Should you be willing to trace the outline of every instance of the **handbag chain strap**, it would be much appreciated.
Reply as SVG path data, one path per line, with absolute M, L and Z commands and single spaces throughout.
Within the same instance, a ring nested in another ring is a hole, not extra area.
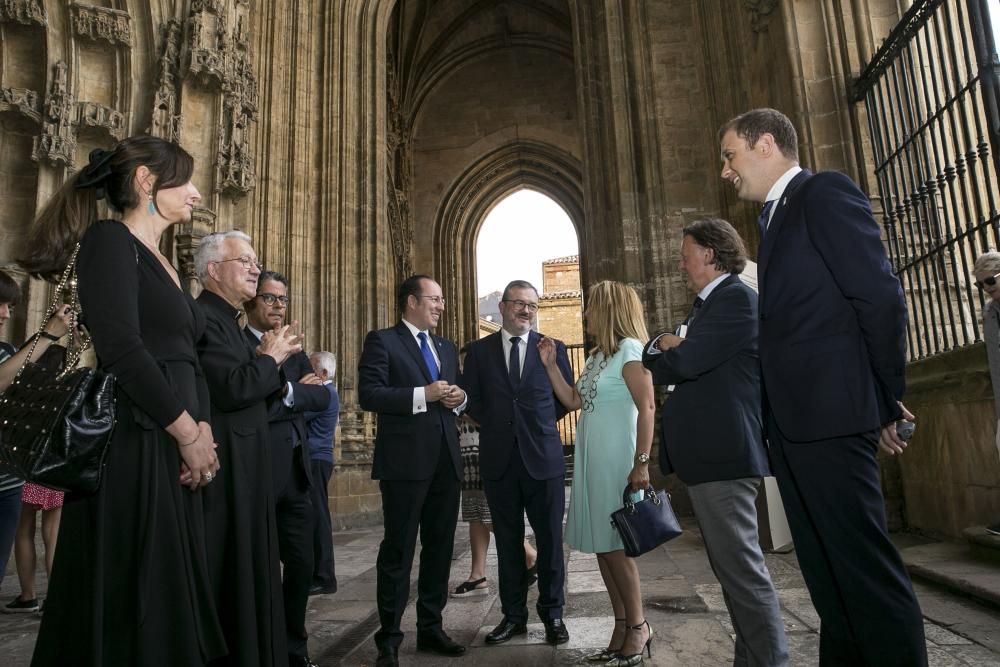
M 67 265 L 55 290 L 53 298 L 37 332 L 32 338 L 29 353 L 15 376 L 15 380 L 19 378 L 33 355 L 37 344 L 48 322 L 55 314 L 63 302 L 69 307 L 70 326 L 68 331 L 69 341 L 65 352 L 63 368 L 56 378 L 61 379 L 75 368 L 82 354 L 91 344 L 90 336 L 79 323 L 79 316 L 81 312 L 78 293 L 78 282 L 76 272 L 76 261 L 80 246 L 79 241 L 75 247 Z

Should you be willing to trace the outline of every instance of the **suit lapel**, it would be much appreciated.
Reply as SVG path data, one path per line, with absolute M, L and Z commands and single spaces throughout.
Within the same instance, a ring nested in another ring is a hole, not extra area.
M 430 373 L 416 340 L 409 329 L 403 322 L 399 322 L 396 326 L 396 331 L 400 338 L 403 346 L 411 355 L 426 380 L 428 384 L 432 381 Z
M 496 364 L 497 371 L 506 381 L 509 387 L 516 388 L 510 377 L 507 363 L 508 359 L 504 352 L 503 339 L 501 331 L 493 334 L 494 339 L 491 343 L 492 351 L 491 356 Z
M 521 373 L 521 380 L 523 381 L 533 369 L 536 363 L 540 361 L 537 351 L 537 347 L 539 335 L 536 331 L 529 331 L 526 344 L 528 347 L 525 352 L 525 357 Z
M 776 207 L 764 236 L 764 241 L 758 254 L 758 267 L 759 281 L 761 282 L 768 265 L 771 253 L 786 217 L 789 199 L 793 197 L 797 189 L 813 174 L 808 170 L 803 170 L 791 180 L 780 198 L 775 205 Z
M 442 379 L 453 377 L 451 365 L 451 358 L 445 356 L 444 351 L 445 347 L 443 339 L 435 335 L 431 335 L 440 364 L 439 377 Z

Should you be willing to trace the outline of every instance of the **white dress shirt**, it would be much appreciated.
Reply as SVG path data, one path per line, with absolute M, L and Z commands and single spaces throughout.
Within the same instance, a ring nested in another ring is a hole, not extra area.
M 765 200 L 765 203 L 781 199 L 784 192 L 790 182 L 803 169 L 798 165 L 794 165 L 785 172 L 771 187 Z M 770 210 L 766 227 L 769 226 L 770 222 L 773 218 L 777 206 L 773 204 Z
M 714 279 L 699 291 L 698 297 L 702 299 L 702 302 L 706 301 L 708 297 L 717 286 L 732 274 L 728 273 L 724 273 Z M 664 332 L 654 338 L 650 343 L 647 349 L 647 353 L 652 355 L 663 354 L 658 345 L 658 341 L 668 332 Z M 675 334 L 683 338 L 687 328 L 683 323 Z
M 403 318 L 400 319 L 410 332 L 419 349 L 421 346 L 420 333 L 424 333 L 427 339 L 427 345 L 430 350 L 440 371 L 440 360 L 436 351 L 436 346 L 429 330 L 420 330 L 414 325 Z M 424 386 L 414 388 L 412 403 L 412 410 L 413 414 L 423 413 L 427 411 L 427 405 Z
M 511 338 L 519 338 L 518 348 L 519 358 L 519 366 L 521 373 L 523 373 L 530 330 L 522 335 L 516 336 L 506 331 L 506 329 L 501 329 L 502 344 L 504 357 L 504 362 L 508 369 L 508 374 L 510 370 L 509 364 L 511 345 L 512 347 Z

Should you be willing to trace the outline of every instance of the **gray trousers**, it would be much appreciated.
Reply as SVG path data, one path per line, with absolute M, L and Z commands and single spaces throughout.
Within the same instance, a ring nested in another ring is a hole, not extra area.
M 758 542 L 758 525 L 755 501 L 761 480 L 757 478 L 739 479 L 705 483 L 689 486 L 688 490 L 705 543 L 711 566 L 722 587 L 724 597 L 736 634 L 734 667 L 771 667 L 788 665 L 788 650 L 779 602 Z

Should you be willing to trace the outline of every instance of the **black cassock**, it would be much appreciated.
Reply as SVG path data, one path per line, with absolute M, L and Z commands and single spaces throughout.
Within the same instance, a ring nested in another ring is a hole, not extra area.
M 207 526 L 210 569 L 219 615 L 231 655 L 225 664 L 244 666 L 287 664 L 287 655 L 271 467 L 267 400 L 281 391 L 284 381 L 279 369 L 270 356 L 258 356 L 245 338 L 237 320 L 240 311 L 215 294 L 206 290 L 196 299 L 206 318 L 206 329 L 197 346 L 211 401 L 211 421 L 221 467 L 218 477 L 206 487 L 208 506 Z

